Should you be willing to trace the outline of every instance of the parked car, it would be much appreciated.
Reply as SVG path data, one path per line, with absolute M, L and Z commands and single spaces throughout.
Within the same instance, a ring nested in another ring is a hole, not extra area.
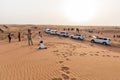
M 50 33 L 51 31 L 51 29 L 47 29 L 49 28 L 45 29 L 46 34 L 47 33 Z
M 91 29 L 88 30 L 89 33 L 93 33 L 93 30 Z
M 57 34 L 57 30 L 50 30 L 50 34 L 56 35 Z
M 85 39 L 85 35 L 81 34 L 76 34 L 69 36 L 74 39 L 81 39 L 81 40 Z
M 61 36 L 65 37 L 69 37 L 69 36 L 68 32 L 59 32 L 58 35 Z
M 105 45 L 109 45 L 111 41 L 110 38 L 105 38 L 93 36 L 91 40 L 92 43 L 97 42 L 95 43 L 100 43 Z

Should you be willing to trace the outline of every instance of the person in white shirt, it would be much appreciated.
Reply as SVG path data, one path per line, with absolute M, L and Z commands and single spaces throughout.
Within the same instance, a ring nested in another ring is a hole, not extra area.
M 40 46 L 40 48 L 45 48 L 43 41 L 41 41 Z
M 41 41 L 40 44 L 39 49 L 47 49 L 44 45 L 43 41 Z

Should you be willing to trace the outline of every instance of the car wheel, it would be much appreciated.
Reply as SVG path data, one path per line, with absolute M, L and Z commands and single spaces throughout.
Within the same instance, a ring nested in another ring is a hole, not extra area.
M 107 45 L 107 43 L 105 42 L 102 43 L 105 45 Z
M 80 37 L 77 38 L 80 39 Z
M 92 40 L 90 41 L 93 43 L 96 41 Z
M 85 39 L 80 39 L 83 40 Z

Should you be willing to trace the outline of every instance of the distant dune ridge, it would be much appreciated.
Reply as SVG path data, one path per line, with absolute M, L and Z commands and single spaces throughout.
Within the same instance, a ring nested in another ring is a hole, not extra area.
M 120 28 L 118 27 L 93 27 L 85 26 L 87 27 L 81 26 L 75 26 L 47 25 L 0 25 L 0 80 L 120 80 L 119 73 L 120 75 L 120 37 L 119 39 L 120 32 Z M 84 34 L 86 37 L 84 41 L 71 39 L 72 38 L 66 38 L 55 35 L 46 34 L 44 31 L 45 27 L 46 28 L 54 29 L 60 31 L 66 31 L 70 33 L 68 34 L 74 34 L 78 33 L 78 30 L 77 32 L 76 29 L 80 29 L 79 30 L 79 34 Z M 110 46 L 107 46 L 90 42 L 90 38 L 93 36 L 97 36 L 108 37 L 110 38 L 112 42 Z M 39 30 L 42 34 L 44 43 L 47 48 L 48 49 L 44 49 L 38 50 L 39 45 L 38 34 Z M 27 29 L 31 29 L 34 46 L 28 46 L 27 37 Z M 8 40 L 7 37 L 8 33 L 12 33 L 12 42 L 8 44 Z M 21 42 L 18 42 L 17 36 L 18 32 L 21 32 Z M 92 32 L 88 30 L 93 30 L 93 32 Z

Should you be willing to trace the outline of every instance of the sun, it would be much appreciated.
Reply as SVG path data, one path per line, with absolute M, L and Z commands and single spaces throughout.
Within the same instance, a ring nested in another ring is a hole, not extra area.
M 92 19 L 96 16 L 97 10 L 97 6 L 98 2 L 95 0 L 68 0 L 64 3 L 63 8 L 64 12 L 63 10 L 65 17 L 72 21 L 76 22 L 80 22 L 78 23 L 83 22 L 84 22 L 88 21 Z

